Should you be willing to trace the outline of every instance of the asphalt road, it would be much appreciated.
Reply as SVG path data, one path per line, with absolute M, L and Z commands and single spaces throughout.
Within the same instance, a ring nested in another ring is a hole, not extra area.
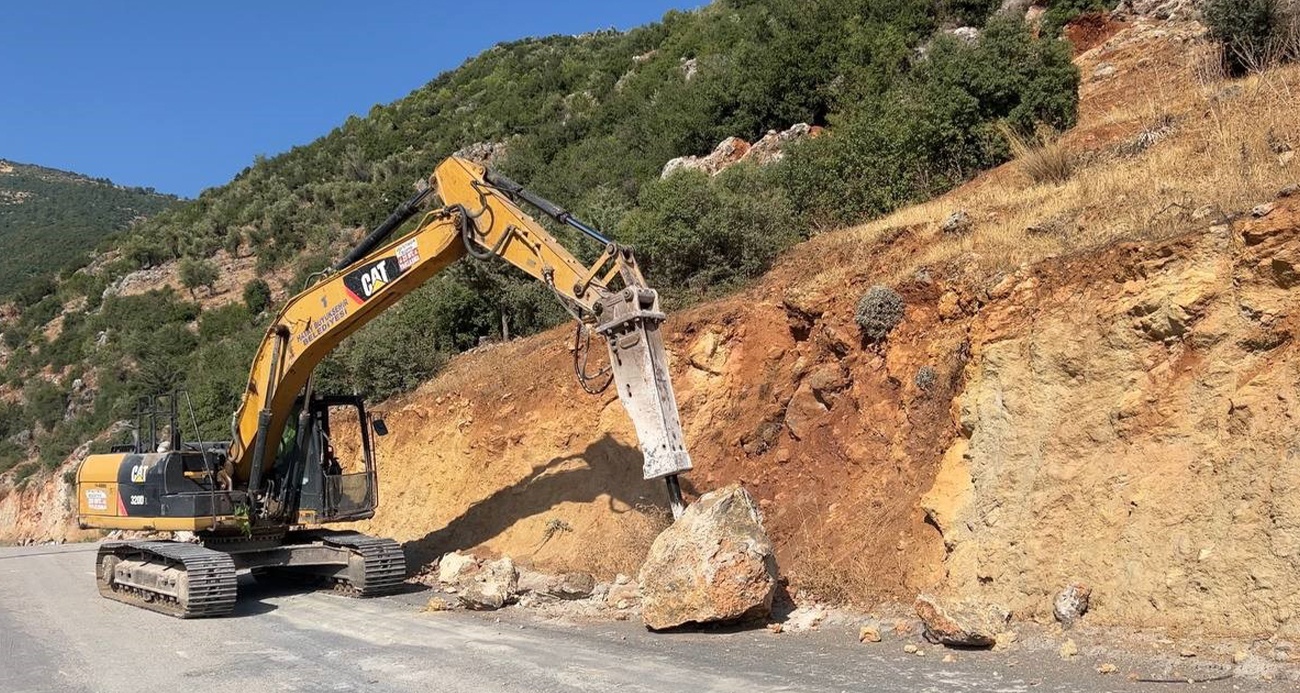
M 416 592 L 373 600 L 355 600 L 329 594 L 274 591 L 241 579 L 241 600 L 233 617 L 183 621 L 102 599 L 93 586 L 93 545 L 0 548 L 0 691 L 45 692 L 189 691 L 250 693 L 267 691 L 485 691 L 542 693 L 556 691 L 846 691 L 882 692 L 963 691 L 990 693 L 1168 690 L 1168 685 L 1131 683 L 1118 676 L 1100 676 L 1085 662 L 1062 663 L 1054 657 L 963 651 L 957 663 L 942 663 L 938 649 L 923 658 L 904 654 L 899 642 L 860 646 L 844 629 L 774 636 L 763 629 L 653 634 L 634 622 L 566 623 L 543 619 L 518 607 L 493 614 L 462 612 L 421 613 L 427 595 Z M 1182 690 L 1211 691 L 1256 690 L 1259 681 L 1177 686 Z

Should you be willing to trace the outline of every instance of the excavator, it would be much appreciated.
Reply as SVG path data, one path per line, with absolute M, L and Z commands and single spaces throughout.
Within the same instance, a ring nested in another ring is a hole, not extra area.
M 646 479 L 664 479 L 675 517 L 685 508 L 678 476 L 690 468 L 660 331 L 664 318 L 656 291 L 647 286 L 631 248 L 612 241 L 570 213 L 497 172 L 466 159 L 451 157 L 439 164 L 427 184 L 305 290 L 288 300 L 270 325 L 255 354 L 241 402 L 233 415 L 230 442 L 184 441 L 180 400 L 173 394 L 166 412 L 161 405 L 141 409 L 131 442 L 85 458 L 77 472 L 78 521 L 82 528 L 176 533 L 187 540 L 105 540 L 97 551 L 96 580 L 104 597 L 180 618 L 222 616 L 236 604 L 238 574 L 306 581 L 352 596 L 367 597 L 393 592 L 406 578 L 405 554 L 394 540 L 325 527 L 372 517 L 379 503 L 374 436 L 386 435 L 386 423 L 368 413 L 361 396 L 317 392 L 312 371 L 340 342 L 464 255 L 479 260 L 501 258 L 544 284 L 577 322 L 573 356 L 575 373 L 586 392 L 598 393 L 612 383 L 636 430 Z M 550 232 L 521 209 L 523 203 L 602 245 L 603 251 L 590 267 L 579 262 Z M 609 365 L 588 373 L 592 331 L 605 339 Z M 390 238 L 421 211 L 435 190 L 443 206 L 426 210 L 409 233 Z M 343 426 L 360 428 L 359 443 L 341 460 Z

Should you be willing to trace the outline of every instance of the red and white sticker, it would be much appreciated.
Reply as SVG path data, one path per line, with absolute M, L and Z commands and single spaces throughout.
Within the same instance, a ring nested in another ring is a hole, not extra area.
M 397 260 L 400 271 L 405 271 L 420 261 L 418 245 L 416 239 L 411 239 L 398 246 L 397 251 Z

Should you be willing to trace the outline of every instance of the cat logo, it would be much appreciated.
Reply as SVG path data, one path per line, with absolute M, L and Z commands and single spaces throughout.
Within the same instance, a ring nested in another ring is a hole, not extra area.
M 365 297 L 368 298 L 388 283 L 388 277 L 384 263 L 379 263 L 369 271 L 362 275 L 362 286 Z
M 131 473 L 130 478 L 132 483 L 141 483 L 145 482 L 148 467 L 143 464 L 136 464 L 131 469 Z
M 364 265 L 350 272 L 344 276 L 344 285 L 350 297 L 358 304 L 365 302 L 377 294 L 386 286 L 405 272 L 396 257 L 388 257 Z

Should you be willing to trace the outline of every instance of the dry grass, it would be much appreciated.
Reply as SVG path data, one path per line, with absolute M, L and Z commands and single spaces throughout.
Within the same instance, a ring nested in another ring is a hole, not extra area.
M 890 267 L 891 276 L 873 276 L 873 281 L 900 281 L 923 267 L 950 266 L 993 280 L 1002 272 L 1046 257 L 1089 250 L 1118 241 L 1159 239 L 1224 220 L 1224 213 L 1240 212 L 1274 197 L 1279 188 L 1300 179 L 1300 152 L 1284 164 L 1287 148 L 1300 150 L 1300 65 L 1273 66 L 1242 80 L 1226 80 L 1208 46 L 1182 48 L 1174 64 L 1146 68 L 1151 75 L 1150 91 L 1128 94 L 1081 124 L 1053 146 L 1073 148 L 1074 169 L 1071 176 L 1013 175 L 1017 169 L 1032 167 L 1023 157 L 949 194 L 864 225 L 824 237 L 820 252 L 842 256 L 846 273 L 880 255 L 879 241 L 901 226 L 930 228 L 934 238 L 922 251 Z M 966 209 L 976 224 L 970 234 L 955 237 L 939 234 L 936 225 L 955 209 Z M 1099 143 L 1095 132 L 1129 132 Z M 1040 185 L 1035 181 L 1056 179 L 1058 185 Z M 1030 146 L 1030 157 L 1040 153 Z M 1083 140 L 1087 148 L 1072 143 Z
M 1071 177 L 1074 169 L 1074 157 L 1060 141 L 1058 133 L 1043 127 L 1034 137 L 1025 137 L 1012 128 L 1004 124 L 1000 124 L 999 131 L 1007 141 L 1019 170 L 1027 176 L 1031 182 L 1038 185 L 1063 183 Z

